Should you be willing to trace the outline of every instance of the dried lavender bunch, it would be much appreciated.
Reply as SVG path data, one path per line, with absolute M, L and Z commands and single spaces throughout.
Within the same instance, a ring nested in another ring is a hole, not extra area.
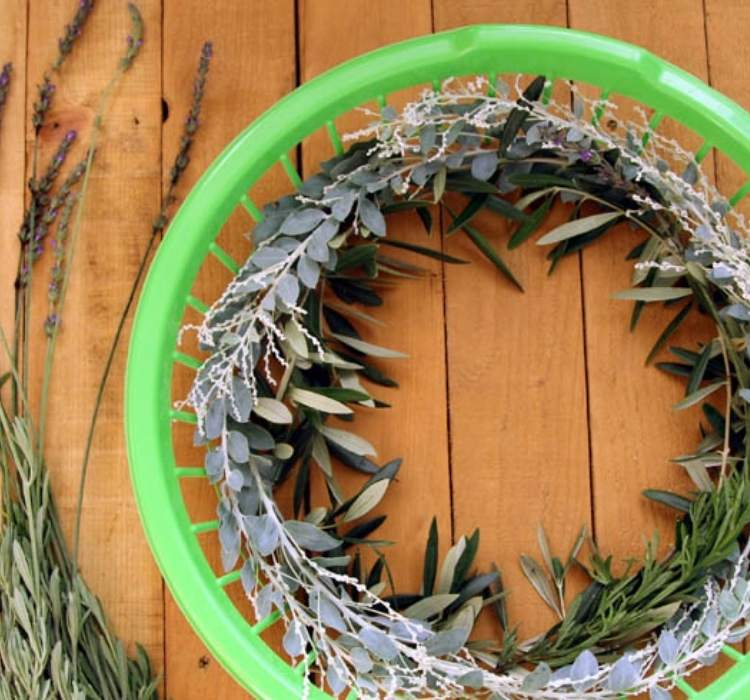
M 28 353 L 20 354 L 12 351 L 0 327 L 0 352 L 3 347 L 11 361 L 11 371 L 0 380 L 11 383 L 15 400 L 8 405 L 0 403 L 0 481 L 2 485 L 2 509 L 0 521 L 0 700 L 35 698 L 47 700 L 155 700 L 157 683 L 144 650 L 139 647 L 134 659 L 127 655 L 124 644 L 113 634 L 100 605 L 79 574 L 75 558 L 68 552 L 50 490 L 48 468 L 43 449 L 44 416 L 57 326 L 55 314 L 62 308 L 74 247 L 64 245 L 69 238 L 72 245 L 81 228 L 81 214 L 98 135 L 107 100 L 124 71 L 119 63 L 116 74 L 106 90 L 96 115 L 86 159 L 75 167 L 58 192 L 50 198 L 51 188 L 74 137 L 70 133 L 55 154 L 44 177 L 32 186 L 33 203 L 29 220 L 25 219 L 20 248 L 21 264 L 30 260 L 29 251 L 38 233 L 44 235 L 57 219 L 56 256 L 48 297 L 53 309 L 41 397 L 39 423 L 33 422 L 28 401 Z M 23 288 L 23 306 L 16 306 L 16 330 L 21 326 L 21 315 L 29 313 L 31 284 Z M 90 2 L 77 13 L 79 25 L 88 14 Z M 67 27 L 66 36 L 72 41 L 78 33 Z M 41 120 L 49 104 L 34 112 Z M 68 41 L 60 49 L 64 57 L 71 48 Z M 45 75 L 44 86 L 53 85 Z M 40 217 L 39 206 L 46 208 Z
M 202 48 L 198 68 L 194 82 L 193 91 L 193 99 L 189 113 L 185 121 L 183 133 L 180 140 L 180 147 L 170 172 L 168 188 L 164 198 L 160 214 L 155 221 L 152 229 L 153 233 L 161 232 L 166 228 L 168 208 L 175 202 L 174 193 L 176 186 L 190 161 L 189 154 L 193 141 L 194 136 L 200 124 L 200 116 L 206 81 L 211 59 L 213 55 L 213 46 L 211 42 L 205 42 Z
M 73 19 L 70 24 L 66 25 L 63 36 L 58 41 L 58 55 L 52 66 L 53 71 L 58 71 L 67 57 L 71 52 L 75 42 L 81 35 L 85 24 L 94 6 L 93 0 L 80 0 L 79 5 Z
M 4 108 L 7 98 L 10 86 L 12 71 L 12 64 L 9 62 L 5 64 L 0 72 L 0 121 L 1 121 Z
M 64 34 L 58 41 L 58 54 L 50 69 L 51 71 L 58 72 L 71 52 L 77 39 L 81 36 L 85 25 L 94 6 L 93 0 L 80 0 L 78 7 L 71 23 L 65 26 Z M 37 88 L 37 99 L 34 104 L 34 110 L 32 116 L 32 123 L 37 134 L 43 125 L 47 114 L 51 105 L 55 90 L 55 86 L 52 81 L 48 70 L 43 76 L 42 82 Z
M 20 289 L 29 284 L 31 265 L 41 256 L 43 249 L 43 241 L 49 226 L 50 213 L 47 209 L 50 202 L 49 194 L 56 180 L 77 135 L 76 131 L 70 130 L 62 140 L 51 160 L 42 178 L 37 181 L 32 177 L 29 182 L 28 186 L 31 193 L 31 203 L 25 212 L 23 222 L 18 234 L 21 244 L 23 254 L 19 260 L 19 265 L 15 288 Z
M 66 245 L 72 213 L 79 195 L 71 189 L 66 195 L 62 204 L 62 210 L 57 228 L 56 235 L 52 242 L 52 247 L 54 255 L 54 261 L 50 271 L 50 278 L 48 289 L 49 312 L 44 324 L 45 332 L 49 338 L 59 323 L 58 307 L 60 299 L 60 287 L 63 280 Z
M 169 207 L 175 200 L 175 190 L 189 162 L 189 152 L 200 124 L 199 119 L 210 62 L 213 56 L 213 46 L 211 42 L 205 42 L 202 48 L 196 77 L 194 82 L 193 99 L 180 142 L 180 148 L 170 172 L 169 183 L 160 212 L 152 224 L 152 234 L 140 262 L 131 290 L 120 317 L 107 358 L 100 382 L 90 422 L 84 451 L 77 507 L 77 513 L 81 512 L 92 444 L 102 400 L 117 349 L 128 317 L 152 252 L 159 239 L 159 235 L 165 230 L 169 220 Z M 53 309 L 47 321 L 46 328 L 55 329 L 59 323 L 59 316 Z M 74 529 L 74 552 L 77 551 L 80 535 L 80 518 L 78 518 Z
M 120 63 L 120 70 L 124 72 L 129 69 L 137 57 L 144 42 L 144 26 L 141 14 L 136 5 L 132 3 L 128 3 L 128 9 L 131 19 L 131 33 L 127 38 L 127 50 Z

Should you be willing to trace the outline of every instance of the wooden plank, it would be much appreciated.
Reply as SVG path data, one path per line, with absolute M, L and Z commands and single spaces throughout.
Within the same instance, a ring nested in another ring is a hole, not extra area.
M 628 330 L 631 305 L 609 299 L 613 291 L 628 287 L 632 266 L 622 259 L 639 238 L 625 227 L 584 252 L 584 279 L 593 462 L 596 533 L 600 544 L 620 558 L 642 552 L 642 538 L 659 529 L 665 548 L 672 539 L 674 518 L 662 508 L 647 503 L 639 493 L 646 487 L 689 490 L 692 483 L 668 460 L 689 448 L 697 436 L 696 412 L 675 412 L 670 409 L 684 391 L 683 384 L 655 370 L 643 368 L 643 361 L 654 341 L 674 314 L 674 310 L 648 308 L 635 335 Z M 698 0 L 679 3 L 651 3 L 641 0 L 625 8 L 615 1 L 570 0 L 571 27 L 605 33 L 642 45 L 704 79 L 707 75 L 702 6 Z M 709 327 L 696 318 L 685 324 L 674 340 L 674 344 L 702 339 Z M 663 131 L 675 137 L 685 137 L 685 132 L 672 122 Z M 638 527 L 623 529 L 622 522 L 638 523 Z
M 0 13 L 0 34 L 5 38 L 0 53 L 0 70 L 6 62 L 13 62 L 13 71 L 10 89 L 0 121 L 0 210 L 4 213 L 0 226 L 0 245 L 6 253 L 0 262 L 0 325 L 9 338 L 12 328 L 14 290 L 13 285 L 16 272 L 17 230 L 23 211 L 25 179 L 25 121 L 26 40 L 27 0 L 8 0 Z M 10 366 L 4 353 L 0 352 L 0 374 Z
M 149 222 L 159 206 L 160 140 L 159 84 L 152 79 L 161 72 L 161 9 L 158 0 L 139 1 L 148 37 L 137 61 L 116 91 L 104 119 L 104 133 L 97 152 L 57 350 L 48 425 L 47 454 L 55 496 L 67 536 L 72 532 L 84 442 L 105 356 L 149 232 Z M 83 518 L 80 564 L 90 586 L 99 597 L 117 632 L 128 643 L 137 640 L 145 646 L 158 672 L 162 664 L 162 583 L 142 532 L 131 490 L 124 444 L 122 409 L 123 373 L 126 347 L 122 343 L 101 411 L 91 460 Z M 69 157 L 68 166 L 83 157 L 101 92 L 112 77 L 125 48 L 132 24 L 123 3 L 104 3 L 96 7 L 83 36 L 58 76 L 54 104 L 41 135 L 40 162 L 43 168 L 64 134 L 71 129 L 79 130 L 79 144 Z M 29 9 L 29 28 L 26 119 L 28 144 L 33 140 L 29 124 L 37 83 L 57 53 L 57 38 L 75 10 L 75 3 L 32 0 Z M 35 272 L 32 352 L 38 379 L 45 346 L 42 324 L 47 312 L 46 288 L 50 254 L 48 250 Z
M 750 88 L 743 81 L 737 80 L 737 67 L 744 65 L 750 54 L 745 30 L 750 24 L 750 6 L 738 0 L 708 0 L 705 4 L 705 22 L 709 72 L 709 78 L 712 86 L 736 101 L 746 109 L 750 108 Z M 716 154 L 716 185 L 719 190 L 729 196 L 740 188 L 749 177 L 733 164 L 728 156 L 721 154 Z M 748 199 L 740 203 L 740 208 L 747 217 Z M 748 652 L 748 640 L 743 643 L 744 650 Z
M 384 290 L 385 304 L 374 312 L 386 325 L 382 327 L 360 325 L 368 340 L 407 352 L 409 359 L 390 361 L 381 365 L 401 385 L 394 391 L 373 385 L 374 394 L 393 405 L 388 410 L 359 410 L 356 420 L 356 430 L 367 437 L 378 448 L 381 463 L 396 457 L 404 459 L 398 482 L 391 489 L 382 510 L 390 514 L 377 536 L 397 542 L 388 555 L 397 586 L 401 591 L 418 590 L 421 580 L 421 564 L 430 521 L 436 515 L 444 550 L 450 538 L 450 510 L 444 354 L 443 289 L 440 264 L 422 257 L 397 254 L 393 256 L 424 266 L 429 271 L 426 279 L 402 281 L 397 290 Z M 392 0 L 372 4 L 365 0 L 343 3 L 332 0 L 308 0 L 301 3 L 301 48 L 300 65 L 303 79 L 308 80 L 322 71 L 363 52 L 416 35 L 429 33 L 432 27 L 430 3 L 426 0 L 408 3 Z M 390 235 L 397 239 L 439 246 L 438 238 L 428 239 L 417 218 L 412 215 L 389 219 Z M 311 175 L 332 152 L 325 135 L 321 134 L 303 143 L 304 172 Z M 353 475 L 342 484 L 351 492 L 362 482 L 361 475 Z M 345 130 L 356 125 L 356 116 L 351 114 L 336 123 Z M 391 100 L 396 104 L 404 100 L 406 95 L 397 95 Z
M 168 115 L 163 131 L 163 178 L 167 178 L 192 98 L 192 83 L 203 41 L 213 40 L 214 54 L 204 100 L 201 124 L 180 189 L 183 196 L 204 170 L 237 133 L 254 118 L 295 86 L 295 47 L 294 4 L 291 0 L 270 3 L 261 1 L 224 3 L 220 12 L 214 5 L 196 0 L 164 0 L 164 48 L 163 85 Z M 210 655 L 167 593 L 165 615 L 167 696 L 189 700 L 209 697 L 218 700 L 230 700 L 248 696 Z M 205 520 L 215 518 L 216 496 L 203 479 L 183 479 L 183 491 L 191 516 Z M 248 249 L 245 234 L 252 224 L 246 212 L 237 212 L 221 233 L 221 245 L 239 261 L 247 255 Z M 210 302 L 218 295 L 229 277 L 214 260 L 204 268 L 192 293 L 199 298 Z M 263 183 L 259 196 L 280 196 L 290 185 L 280 172 L 275 171 Z M 200 452 L 190 450 L 189 432 L 181 431 L 176 436 L 178 464 L 195 464 L 193 452 L 202 460 Z M 218 573 L 218 542 L 215 531 L 199 537 Z M 175 384 L 175 397 L 185 398 L 192 375 L 186 371 L 180 373 Z M 238 583 L 227 588 L 238 607 L 247 612 L 249 607 Z
M 604 551 L 612 551 L 616 558 L 642 555 L 644 540 L 657 530 L 661 535 L 661 551 L 665 551 L 674 540 L 674 515 L 646 501 L 640 494 L 645 487 L 687 492 L 695 489 L 690 479 L 669 459 L 694 447 L 699 439 L 697 428 L 701 415 L 698 408 L 677 413 L 670 407 L 684 395 L 684 384 L 651 368 L 645 370 L 642 362 L 656 338 L 674 315 L 674 309 L 648 308 L 636 333 L 628 333 L 631 305 L 609 299 L 611 293 L 628 286 L 632 267 L 622 257 L 639 239 L 626 226 L 583 253 L 583 263 L 590 406 L 596 536 Z M 613 0 L 569 0 L 571 27 L 608 34 L 641 45 L 707 81 L 708 62 L 704 32 L 703 4 L 699 1 L 653 3 L 642 0 L 624 5 Z M 669 344 L 691 346 L 711 336 L 713 326 L 704 318 L 695 316 L 688 319 Z M 670 119 L 658 130 L 694 147 L 700 140 Z M 724 658 L 716 666 L 696 674 L 690 681 L 700 687 L 730 665 Z M 707 159 L 704 170 L 713 177 L 713 160 Z
M 747 109 L 750 105 L 750 89 L 744 80 L 738 79 L 738 66 L 742 66 L 750 51 L 746 39 L 746 29 L 750 20 L 750 5 L 740 0 L 707 0 L 705 5 L 706 17 L 706 34 L 710 83 L 718 90 L 736 101 Z M 729 196 L 738 190 L 748 179 L 726 156 L 718 156 L 716 163 L 716 178 L 718 189 Z M 747 198 L 742 204 L 747 206 Z
M 479 219 L 478 229 L 486 232 L 525 285 L 526 293 L 521 294 L 507 283 L 466 238 L 457 234 L 447 242 L 447 252 L 473 261 L 471 266 L 446 268 L 450 419 L 455 523 L 457 533 L 481 526 L 480 560 L 485 564 L 495 560 L 502 569 L 509 593 L 508 606 L 513 623 L 519 622 L 522 638 L 543 630 L 555 620 L 531 588 L 517 565 L 521 552 L 539 556 L 536 540 L 537 525 L 544 524 L 554 548 L 561 552 L 571 546 L 580 528 L 590 522 L 589 478 L 582 320 L 578 263 L 574 257 L 548 278 L 542 252 L 531 245 L 506 254 L 507 225 L 490 214 Z M 436 31 L 471 23 L 492 22 L 566 24 L 566 8 L 563 0 L 540 3 L 504 2 L 475 3 L 435 0 Z M 556 210 L 547 225 L 560 221 L 563 210 Z

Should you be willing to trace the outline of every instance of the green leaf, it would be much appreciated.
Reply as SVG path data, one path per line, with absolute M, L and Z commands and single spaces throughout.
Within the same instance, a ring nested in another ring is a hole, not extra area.
M 490 196 L 487 200 L 486 204 L 487 208 L 509 220 L 524 222 L 529 219 L 529 215 L 510 202 L 499 196 Z
M 429 208 L 435 204 L 429 200 L 406 199 L 383 206 L 381 210 L 384 214 L 386 214 L 417 209 Z
M 690 500 L 671 492 L 653 489 L 648 489 L 643 491 L 643 495 L 649 499 L 658 503 L 665 505 L 681 512 L 688 513 L 692 504 Z
M 336 268 L 336 272 L 342 272 L 352 268 L 360 267 L 373 262 L 378 251 L 378 244 L 372 243 L 360 244 L 352 246 L 343 251 L 339 252 Z
M 550 187 L 562 187 L 571 188 L 573 183 L 568 179 L 558 176 L 546 174 L 530 173 L 517 173 L 512 175 L 508 178 L 511 183 L 525 188 Z
M 386 232 L 386 223 L 383 214 L 375 203 L 364 197 L 360 202 L 359 211 L 360 220 L 373 234 L 380 237 L 385 236 Z
M 422 590 L 425 595 L 429 595 L 433 593 L 438 563 L 438 535 L 437 522 L 435 517 L 433 517 L 430 527 L 424 557 Z
M 452 264 L 468 264 L 468 261 L 448 255 L 440 251 L 403 241 L 384 239 L 380 244 L 388 245 L 410 251 L 428 257 Z
M 657 302 L 673 300 L 689 296 L 692 294 L 692 290 L 688 288 L 666 287 L 641 287 L 624 290 L 611 295 L 613 299 L 624 300 L 650 302 Z
M 621 212 L 607 212 L 573 220 L 555 228 L 543 236 L 537 241 L 537 245 L 547 245 L 554 244 L 584 234 L 600 227 L 622 216 Z
M 437 584 L 437 593 L 449 593 L 454 577 L 455 568 L 466 546 L 466 539 L 463 535 L 456 544 L 451 547 L 444 558 Z
M 464 209 L 458 215 L 454 217 L 452 222 L 445 234 L 451 234 L 462 227 L 474 218 L 479 211 L 484 207 L 489 197 L 488 193 L 477 193 L 472 196 Z
M 446 183 L 446 189 L 449 191 L 461 192 L 473 195 L 473 194 L 484 193 L 496 195 L 503 194 L 498 188 L 490 183 L 477 179 L 465 173 L 454 173 L 449 176 Z
M 525 554 L 520 556 L 521 567 L 525 575 L 542 600 L 561 618 L 563 614 L 559 608 L 555 592 L 549 579 L 540 565 L 532 558 Z
M 432 215 L 429 209 L 420 207 L 416 209 L 416 213 L 422 222 L 428 236 L 431 236 L 432 228 Z
M 341 541 L 333 537 L 312 524 L 304 521 L 288 520 L 283 523 L 284 528 L 293 540 L 301 547 L 308 550 L 322 552 L 337 548 L 341 545 Z
M 464 225 L 462 229 L 474 244 L 497 268 L 509 281 L 521 291 L 524 291 L 523 287 L 506 264 L 484 236 L 470 225 Z
M 552 198 L 550 197 L 543 202 L 527 219 L 512 235 L 508 243 L 508 248 L 512 250 L 518 247 L 530 237 L 539 227 L 549 211 L 552 203 Z
M 713 343 L 709 342 L 704 345 L 695 363 L 686 387 L 686 396 L 695 392 L 699 387 L 704 378 L 713 349 Z
M 365 456 L 378 456 L 375 448 L 366 440 L 355 434 L 345 430 L 325 426 L 321 426 L 320 431 L 327 439 L 339 445 L 345 449 L 358 455 Z
M 363 391 L 355 389 L 336 387 L 315 387 L 313 390 L 314 392 L 335 400 L 345 402 L 361 402 L 371 399 L 370 395 Z
M 253 412 L 270 423 L 279 424 L 288 424 L 292 423 L 293 419 L 292 415 L 287 406 L 280 401 L 267 397 L 260 397 L 253 408 Z
M 478 528 L 471 535 L 466 541 L 466 545 L 457 562 L 455 567 L 453 580 L 451 584 L 451 592 L 457 592 L 463 584 L 465 579 L 476 556 L 478 550 L 480 537 Z
M 384 479 L 372 484 L 363 490 L 357 497 L 344 515 L 343 522 L 349 522 L 363 516 L 373 509 L 383 498 L 390 484 L 390 480 Z
M 454 602 L 459 598 L 458 594 L 437 594 L 423 599 L 406 608 L 402 613 L 407 617 L 420 620 L 425 620 L 440 614 Z
M 509 114 L 503 126 L 501 137 L 501 152 L 504 156 L 507 152 L 507 149 L 511 146 L 513 141 L 525 122 L 529 114 L 527 110 L 518 108 L 514 108 Z
M 645 364 L 649 365 L 657 354 L 665 345 L 668 340 L 676 331 L 685 319 L 692 308 L 692 301 L 690 301 L 676 315 L 660 335 L 646 357 Z
M 374 345 L 356 338 L 335 333 L 330 334 L 344 344 L 358 351 L 371 356 L 383 358 L 404 358 L 409 356 L 401 352 Z
M 445 192 L 447 175 L 447 168 L 443 167 L 436 174 L 433 181 L 433 190 L 435 203 L 440 202 Z
M 690 394 L 672 407 L 676 410 L 682 410 L 690 407 L 698 403 L 717 390 L 723 387 L 726 387 L 726 382 L 722 380 L 713 383 L 695 391 Z
M 288 393 L 289 398 L 299 404 L 330 414 L 349 414 L 354 413 L 352 409 L 344 404 L 336 400 L 315 392 L 297 387 L 292 387 Z

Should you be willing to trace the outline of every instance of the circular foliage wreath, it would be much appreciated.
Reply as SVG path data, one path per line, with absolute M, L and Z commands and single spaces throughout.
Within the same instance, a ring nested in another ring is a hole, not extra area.
M 207 446 L 205 468 L 219 492 L 220 539 L 225 570 L 241 565 L 241 582 L 259 618 L 276 611 L 285 621 L 284 649 L 292 657 L 307 657 L 308 679 L 336 695 L 354 686 L 362 697 L 458 697 L 469 693 L 492 698 L 610 698 L 649 690 L 652 700 L 666 700 L 676 678 L 714 660 L 725 643 L 740 640 L 750 631 L 749 556 L 741 531 L 750 521 L 746 431 L 750 393 L 750 233 L 744 221 L 706 180 L 690 153 L 636 121 L 616 121 L 614 104 L 588 101 L 573 90 L 570 106 L 547 99 L 548 87 L 540 76 L 515 98 L 503 83 L 449 81 L 402 109 L 383 108 L 371 126 L 351 136 L 353 146 L 330 160 L 296 192 L 266 206 L 252 234 L 255 250 L 196 329 L 202 348 L 209 353 L 187 397 L 198 416 L 196 442 Z M 581 562 L 582 532 L 566 561 L 552 556 L 542 534 L 543 563 L 525 557 L 521 563 L 529 580 L 561 620 L 544 634 L 522 643 L 507 622 L 499 571 L 475 572 L 478 533 L 460 539 L 438 563 L 435 521 L 427 539 L 421 593 L 412 596 L 393 592 L 384 556 L 371 536 L 385 518 L 367 515 L 382 500 L 400 468 L 399 459 L 379 467 L 373 446 L 359 434 L 327 424 L 329 415 L 352 418 L 352 405 L 383 406 L 362 384 L 395 385 L 372 360 L 400 354 L 364 341 L 355 324 L 370 317 L 360 309 L 382 304 L 375 282 L 415 272 L 413 267 L 386 255 L 388 247 L 402 248 L 451 263 L 462 262 L 437 251 L 387 237 L 386 214 L 412 209 L 430 231 L 432 205 L 443 204 L 444 192 L 459 192 L 467 200 L 460 211 L 450 211 L 450 232 L 463 232 L 504 275 L 520 286 L 492 244 L 470 223 L 477 212 L 487 207 L 516 224 L 507 246 L 514 248 L 534 235 L 556 198 L 573 204 L 569 220 L 541 237 L 553 266 L 624 221 L 643 233 L 643 241 L 627 257 L 635 260 L 634 287 L 615 296 L 635 302 L 634 323 L 646 302 L 680 307 L 654 348 L 659 349 L 693 308 L 715 321 L 716 337 L 694 350 L 675 348 L 679 360 L 661 368 L 687 379 L 687 392 L 678 409 L 698 404 L 718 390 L 725 390 L 724 411 L 704 402 L 703 441 L 692 454 L 679 458 L 698 485 L 691 497 L 650 490 L 646 495 L 681 512 L 671 553 L 660 559 L 649 545 L 640 569 L 617 576 L 592 541 L 589 562 Z M 500 641 L 470 641 L 472 626 L 483 607 L 496 611 L 504 632 Z M 591 582 L 563 613 L 565 578 L 574 562 L 587 572 Z M 356 494 L 344 494 L 335 475 L 341 464 L 370 476 Z M 284 517 L 274 497 L 276 488 L 294 474 L 293 520 Z M 310 471 L 320 469 L 327 485 L 328 505 L 311 504 Z M 366 567 L 357 550 L 371 545 L 375 563 Z

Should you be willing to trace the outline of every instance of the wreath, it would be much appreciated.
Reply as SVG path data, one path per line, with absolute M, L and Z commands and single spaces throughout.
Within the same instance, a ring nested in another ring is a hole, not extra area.
M 570 106 L 549 99 L 549 84 L 540 76 L 514 95 L 502 81 L 447 82 L 397 112 L 384 106 L 369 127 L 348 136 L 354 144 L 328 161 L 294 193 L 267 205 L 251 236 L 255 249 L 196 329 L 205 358 L 187 399 L 197 414 L 196 443 L 206 446 L 205 471 L 217 488 L 223 565 L 228 572 L 241 565 L 241 581 L 259 619 L 272 614 L 285 620 L 284 648 L 291 658 L 303 657 L 308 679 L 336 695 L 354 686 L 362 697 L 459 697 L 470 693 L 493 698 L 612 698 L 649 691 L 653 700 L 666 700 L 677 678 L 714 661 L 722 647 L 750 633 L 749 551 L 741 532 L 750 521 L 746 433 L 750 395 L 750 239 L 745 221 L 706 180 L 693 156 L 640 122 L 615 119 L 615 105 L 591 101 L 573 91 Z M 450 232 L 462 232 L 515 286 L 521 286 L 492 243 L 471 224 L 476 213 L 487 208 L 516 223 L 507 245 L 513 249 L 532 237 L 557 199 L 573 204 L 569 220 L 540 238 L 553 267 L 624 221 L 643 233 L 643 240 L 627 257 L 636 261 L 633 287 L 615 296 L 634 302 L 633 324 L 647 302 L 675 306 L 676 315 L 658 339 L 652 357 L 691 311 L 708 315 L 716 325 L 716 337 L 694 350 L 677 349 L 681 361 L 659 365 L 687 382 L 686 396 L 676 409 L 703 403 L 702 441 L 691 454 L 678 458 L 697 483 L 693 495 L 648 491 L 645 495 L 680 512 L 673 549 L 662 559 L 650 543 L 639 568 L 619 576 L 583 531 L 566 558 L 554 557 L 541 533 L 542 562 L 526 557 L 520 562 L 534 588 L 561 619 L 543 635 L 522 642 L 507 621 L 500 571 L 474 571 L 479 532 L 460 538 L 439 563 L 435 520 L 427 537 L 421 593 L 407 596 L 392 589 L 386 558 L 373 535 L 385 518 L 370 516 L 396 478 L 401 460 L 377 465 L 375 448 L 361 435 L 329 424 L 329 416 L 352 420 L 355 406 L 385 407 L 364 384 L 394 386 L 378 362 L 401 354 L 366 342 L 357 325 L 371 317 L 362 308 L 382 305 L 375 281 L 414 274 L 414 267 L 386 255 L 389 248 L 402 248 L 453 264 L 463 262 L 434 249 L 387 238 L 388 213 L 413 210 L 430 232 L 432 206 L 446 206 Z M 497 614 L 504 633 L 496 642 L 470 639 L 474 622 L 485 607 Z M 591 582 L 565 611 L 562 602 L 567 575 L 574 565 L 586 570 Z M 368 475 L 356 494 L 344 494 L 335 474 L 348 467 Z M 294 478 L 293 517 L 285 517 L 274 497 L 278 485 Z M 312 469 L 322 471 L 329 503 L 313 504 L 310 487 Z M 445 192 L 460 193 L 467 202 L 453 212 L 443 201 Z M 723 390 L 722 411 L 704 400 Z M 375 551 L 368 566 L 358 552 L 365 546 Z M 588 539 L 592 553 L 585 563 L 580 550 Z

